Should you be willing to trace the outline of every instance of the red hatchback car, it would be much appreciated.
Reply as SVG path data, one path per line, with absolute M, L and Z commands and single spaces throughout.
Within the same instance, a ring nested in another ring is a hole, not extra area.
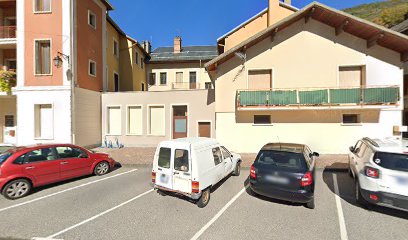
M 31 188 L 40 186 L 65 180 L 92 174 L 99 175 L 103 175 L 109 172 L 114 166 L 116 162 L 106 154 L 100 153 L 95 153 L 77 146 L 68 144 L 53 144 L 49 145 L 38 145 L 25 147 L 21 147 L 10 149 L 0 154 L 0 189 L 3 196 L 9 199 L 17 199 L 23 197 L 29 193 Z

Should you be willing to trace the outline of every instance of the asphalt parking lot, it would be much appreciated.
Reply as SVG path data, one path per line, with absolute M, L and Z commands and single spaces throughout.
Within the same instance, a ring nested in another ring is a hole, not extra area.
M 311 210 L 299 205 L 250 196 L 245 189 L 249 170 L 243 170 L 240 177 L 229 177 L 212 192 L 210 204 L 205 208 L 200 209 L 188 200 L 172 196 L 161 196 L 152 190 L 150 183 L 151 168 L 143 168 L 123 167 L 101 177 L 86 177 L 41 188 L 25 198 L 13 201 L 0 198 L 0 236 L 5 239 L 155 239 L 291 239 L 299 238 L 306 239 L 407 239 L 406 230 L 408 226 L 408 213 L 379 207 L 374 207 L 369 210 L 361 208 L 356 204 L 354 196 L 354 184 L 346 172 L 333 172 L 319 169 L 316 190 L 316 209 Z

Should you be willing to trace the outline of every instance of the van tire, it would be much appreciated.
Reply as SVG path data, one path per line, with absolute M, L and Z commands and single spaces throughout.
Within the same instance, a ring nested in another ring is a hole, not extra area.
M 196 203 L 199 208 L 204 208 L 209 203 L 210 199 L 210 188 L 208 188 L 204 190 L 203 189 L 202 194 L 200 198 L 197 202 L 198 203 Z
M 240 167 L 241 163 L 242 162 L 238 162 L 237 161 L 236 166 L 233 172 L 234 177 L 235 176 L 239 176 L 241 171 L 241 165 Z

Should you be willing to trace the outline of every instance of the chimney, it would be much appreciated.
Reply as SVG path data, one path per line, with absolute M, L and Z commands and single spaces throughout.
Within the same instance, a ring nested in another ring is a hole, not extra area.
M 174 39 L 174 53 L 181 53 L 182 49 L 182 38 L 180 36 L 176 36 Z
M 143 47 L 145 51 L 149 54 L 151 53 L 151 45 L 150 41 L 146 41 L 148 40 L 144 41 L 143 42 L 142 47 Z

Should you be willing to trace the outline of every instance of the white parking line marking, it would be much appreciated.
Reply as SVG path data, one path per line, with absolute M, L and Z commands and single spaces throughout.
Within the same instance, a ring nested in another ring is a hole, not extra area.
M 155 190 L 153 189 L 151 189 L 143 193 L 116 206 L 98 214 L 79 223 L 60 231 L 45 238 L 48 239 L 53 238 L 82 225 L 98 218 L 121 207 L 149 193 Z
M 244 188 L 232 198 L 217 214 L 204 226 L 190 239 L 192 240 L 196 240 L 212 225 L 227 209 L 239 198 L 242 193 L 244 193 L 246 188 Z
M 340 226 L 341 240 L 348 240 L 348 237 L 345 223 L 344 216 L 342 208 L 341 201 L 339 195 L 339 189 L 337 179 L 337 174 L 333 174 L 333 178 L 335 194 L 336 203 L 338 215 L 339 224 Z
M 132 170 L 114 175 L 100 179 L 90 182 L 86 183 L 70 188 L 63 190 L 44 196 L 34 199 L 24 202 L 0 209 L 0 213 L 1 212 L 14 208 L 25 205 L 41 200 L 70 191 L 80 188 L 96 183 L 103 181 L 120 176 L 126 174 L 131 173 L 135 171 L 137 171 L 137 169 L 134 169 Z

